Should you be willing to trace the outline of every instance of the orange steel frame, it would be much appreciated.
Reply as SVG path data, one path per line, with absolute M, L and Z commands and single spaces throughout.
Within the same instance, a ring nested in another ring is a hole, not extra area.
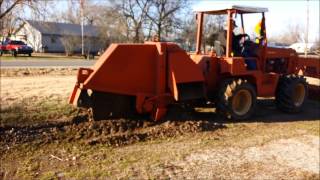
M 202 52 L 201 47 L 202 39 L 204 14 L 209 14 L 211 13 L 201 12 L 197 13 L 197 19 L 198 25 L 196 51 L 194 54 L 188 54 L 174 43 L 156 42 L 147 42 L 143 44 L 112 44 L 100 58 L 93 68 L 80 68 L 77 77 L 77 82 L 69 99 L 70 104 L 77 105 L 83 91 L 92 90 L 128 95 L 136 97 L 136 110 L 140 113 L 150 113 L 153 119 L 158 120 L 162 118 L 166 113 L 168 104 L 181 101 L 184 88 L 186 88 L 188 93 L 192 94 L 191 99 L 209 99 L 217 90 L 221 81 L 227 78 L 245 78 L 254 85 L 258 96 L 268 97 L 274 96 L 278 81 L 281 73 L 271 72 L 267 72 L 266 60 L 280 57 L 287 59 L 287 70 L 282 74 L 290 74 L 302 71 L 319 77 L 319 59 L 304 59 L 299 57 L 293 49 L 279 49 L 267 47 L 267 42 L 265 37 L 260 44 L 260 53 L 258 58 L 251 58 L 257 62 L 257 70 L 247 70 L 244 57 L 232 57 L 232 24 L 231 22 L 233 13 L 245 13 L 232 9 L 219 12 L 227 14 L 227 22 L 228 26 L 227 37 L 226 56 L 218 57 L 213 53 Z M 264 13 L 262 13 L 262 29 L 266 37 L 264 18 Z M 315 67 L 316 71 L 307 71 L 308 67 Z
M 243 12 L 232 9 L 222 11 L 218 14 L 227 14 L 227 29 L 226 48 L 226 52 L 225 56 L 218 58 L 214 56 L 211 57 L 212 60 L 210 64 L 218 63 L 217 67 L 220 66 L 220 73 L 216 72 L 215 74 L 211 74 L 211 76 L 215 76 L 217 79 L 213 81 L 219 82 L 220 78 L 224 78 L 241 77 L 248 79 L 254 84 L 255 84 L 258 96 L 274 96 L 279 76 L 279 74 L 271 73 L 266 73 L 265 68 L 267 48 L 267 44 L 265 26 L 264 13 L 262 13 L 262 30 L 264 34 L 264 38 L 262 43 L 260 43 L 260 52 L 258 58 L 252 58 L 252 60 L 255 60 L 257 64 L 257 70 L 249 71 L 246 68 L 245 62 L 243 57 L 233 57 L 231 51 L 232 53 L 232 25 L 232 18 L 233 14 L 238 13 L 242 14 Z M 191 56 L 198 61 L 204 56 L 209 55 L 205 52 L 202 52 L 201 49 L 203 25 L 204 14 L 215 14 L 210 12 L 198 12 L 197 15 L 198 28 L 197 37 L 196 54 Z M 286 51 L 276 54 L 280 57 L 287 54 L 289 52 Z M 208 87 L 209 91 L 215 91 L 217 83 L 212 87 Z M 241 22 L 241 23 L 243 27 L 243 22 Z M 210 77 L 206 78 L 210 80 Z M 243 20 L 243 18 L 240 19 Z
M 217 77 L 215 79 L 211 77 L 205 77 L 209 82 L 205 83 L 210 86 L 206 88 L 214 93 L 221 78 L 243 77 L 247 79 L 256 86 L 257 96 L 271 97 L 274 96 L 280 74 L 266 71 L 267 59 L 284 58 L 287 60 L 287 70 L 282 74 L 297 74 L 302 72 L 303 75 L 318 78 L 320 78 L 320 58 L 307 58 L 299 57 L 295 51 L 291 49 L 283 49 L 267 47 L 267 43 L 265 23 L 265 16 L 262 12 L 262 25 L 263 41 L 260 41 L 260 52 L 258 58 L 254 58 L 257 63 L 257 70 L 249 71 L 246 69 L 243 57 L 234 57 L 231 55 L 232 49 L 232 15 L 238 12 L 241 16 L 242 33 L 244 33 L 243 16 L 243 12 L 233 9 L 229 9 L 216 12 L 198 12 L 196 17 L 197 17 L 198 28 L 196 50 L 195 54 L 190 56 L 197 62 L 200 62 L 203 57 L 209 58 L 213 67 L 212 72 L 209 76 Z M 226 50 L 225 56 L 218 58 L 214 56 L 208 56 L 208 53 L 201 51 L 202 36 L 204 16 L 206 14 L 227 14 L 227 27 Z M 218 65 L 221 69 L 214 67 Z

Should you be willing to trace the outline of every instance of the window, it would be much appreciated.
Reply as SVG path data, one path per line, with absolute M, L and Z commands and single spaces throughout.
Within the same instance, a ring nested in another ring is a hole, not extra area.
M 51 36 L 51 43 L 56 43 L 56 37 L 55 36 Z
M 21 41 L 18 41 L 14 40 L 9 42 L 11 43 L 9 44 L 16 45 L 25 45 L 25 43 Z

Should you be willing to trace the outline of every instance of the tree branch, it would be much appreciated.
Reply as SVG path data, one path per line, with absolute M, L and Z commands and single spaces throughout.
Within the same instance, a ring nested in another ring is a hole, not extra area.
M 14 7 L 22 2 L 22 0 L 16 0 L 13 4 L 12 3 L 10 7 L 9 5 L 9 8 L 4 11 L 4 12 L 0 14 L 0 19 L 1 19 L 7 15 Z M 1 3 L 2 5 L 2 2 Z

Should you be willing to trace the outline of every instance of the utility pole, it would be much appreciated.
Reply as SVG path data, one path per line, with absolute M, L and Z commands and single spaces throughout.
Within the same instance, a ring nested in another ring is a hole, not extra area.
M 309 26 L 309 0 L 307 0 L 307 15 L 306 30 L 305 45 L 305 57 L 307 57 L 308 51 L 307 53 L 308 49 L 308 40 Z
M 80 0 L 80 6 L 81 22 L 81 54 L 83 57 L 84 53 L 84 0 Z

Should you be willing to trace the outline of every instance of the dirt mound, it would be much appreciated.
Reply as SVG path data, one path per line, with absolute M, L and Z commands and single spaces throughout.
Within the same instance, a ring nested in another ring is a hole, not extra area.
M 130 144 L 141 141 L 151 140 L 159 138 L 164 138 L 173 137 L 184 134 L 202 131 L 211 131 L 223 127 L 223 125 L 206 120 L 188 121 L 172 121 L 168 120 L 163 122 L 153 122 L 148 120 L 128 119 L 120 119 L 96 121 L 87 121 L 86 116 L 79 117 L 75 120 L 68 122 L 41 125 L 37 126 L 30 126 L 17 128 L 5 127 L 0 128 L 0 143 L 7 145 L 7 147 L 17 144 L 34 142 L 32 143 L 42 144 L 56 142 L 68 142 L 79 141 L 82 143 L 93 145 L 93 144 L 102 143 L 111 146 L 118 146 Z
M 134 121 L 127 120 L 123 120 L 117 121 L 102 122 L 94 123 L 89 125 L 89 129 L 93 129 L 94 131 L 89 138 L 85 138 L 87 144 L 103 143 L 116 146 L 129 144 L 140 141 L 153 140 L 152 139 L 173 137 L 187 133 L 192 133 L 196 132 L 203 131 L 213 130 L 217 128 L 222 127 L 222 125 L 207 121 L 168 121 L 161 123 L 157 123 L 146 121 L 140 121 L 132 120 Z

